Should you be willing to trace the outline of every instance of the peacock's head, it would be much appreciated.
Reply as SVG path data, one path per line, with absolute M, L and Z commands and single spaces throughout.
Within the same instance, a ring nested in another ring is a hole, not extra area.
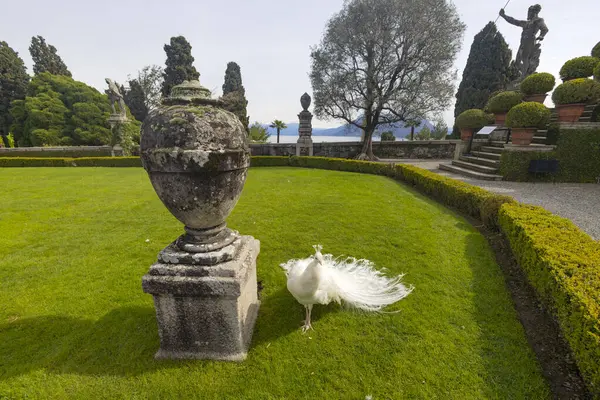
M 321 245 L 314 245 L 313 247 L 315 250 L 315 259 L 321 264 L 325 263 L 324 262 L 324 259 L 321 253 L 322 247 Z

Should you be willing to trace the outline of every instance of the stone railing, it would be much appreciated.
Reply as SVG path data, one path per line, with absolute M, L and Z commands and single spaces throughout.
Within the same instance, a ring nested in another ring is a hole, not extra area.
M 373 142 L 373 151 L 376 156 L 380 158 L 399 159 L 450 159 L 454 156 L 457 144 L 461 142 L 460 140 L 430 140 L 426 141 L 395 141 Z M 313 156 L 341 158 L 352 158 L 358 155 L 361 149 L 362 144 L 359 142 L 315 142 L 313 145 Z M 251 150 L 253 156 L 291 156 L 296 155 L 296 143 L 284 143 L 276 144 L 270 143 L 268 144 L 250 144 Z

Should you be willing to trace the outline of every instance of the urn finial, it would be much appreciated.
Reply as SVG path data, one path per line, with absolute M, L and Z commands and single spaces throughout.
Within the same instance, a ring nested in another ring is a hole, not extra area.
M 311 103 L 311 98 L 309 94 L 305 92 L 301 97 L 300 101 L 304 111 L 308 111 L 308 109 Z

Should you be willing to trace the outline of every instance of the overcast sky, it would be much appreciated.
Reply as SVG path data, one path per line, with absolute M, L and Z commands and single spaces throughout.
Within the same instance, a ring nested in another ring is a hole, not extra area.
M 164 66 L 165 56 L 163 46 L 173 36 L 184 35 L 191 44 L 201 83 L 219 96 L 227 62 L 236 61 L 241 67 L 251 121 L 269 122 L 274 119 L 297 123 L 297 114 L 301 109 L 299 98 L 306 91 L 312 93 L 308 77 L 310 46 L 319 43 L 326 21 L 342 7 L 343 0 L 223 0 L 219 1 L 145 0 L 100 1 L 78 0 L 28 0 L 4 2 L 1 7 L 3 16 L 0 26 L 0 40 L 4 40 L 20 54 L 32 74 L 32 63 L 28 50 L 32 35 L 41 35 L 56 48 L 75 78 L 104 91 L 106 76 L 122 83 L 148 63 Z M 600 39 L 598 0 L 544 0 L 541 14 L 550 30 L 543 44 L 539 70 L 557 75 L 563 62 L 576 56 L 589 55 L 591 49 Z M 463 21 L 467 26 L 462 49 L 456 62 L 460 79 L 474 35 L 482 29 L 488 21 L 495 20 L 499 9 L 505 4 L 506 0 L 455 0 L 456 5 Z M 499 28 L 515 54 L 519 44 L 521 30 L 500 19 Z M 532 0 L 511 0 L 506 14 L 524 20 Z M 314 127 L 338 126 L 341 121 L 321 121 L 314 119 Z M 453 105 L 443 114 L 448 124 L 452 125 Z

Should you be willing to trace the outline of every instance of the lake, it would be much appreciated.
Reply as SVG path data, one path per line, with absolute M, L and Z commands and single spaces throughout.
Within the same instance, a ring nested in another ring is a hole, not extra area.
M 313 143 L 330 142 L 357 142 L 361 140 L 361 138 L 356 136 L 312 136 Z M 280 143 L 296 143 L 298 139 L 298 136 L 285 135 L 280 135 Z M 276 143 L 277 140 L 277 136 L 272 134 L 269 139 L 269 143 Z M 374 138 L 373 141 L 379 141 L 379 138 Z

